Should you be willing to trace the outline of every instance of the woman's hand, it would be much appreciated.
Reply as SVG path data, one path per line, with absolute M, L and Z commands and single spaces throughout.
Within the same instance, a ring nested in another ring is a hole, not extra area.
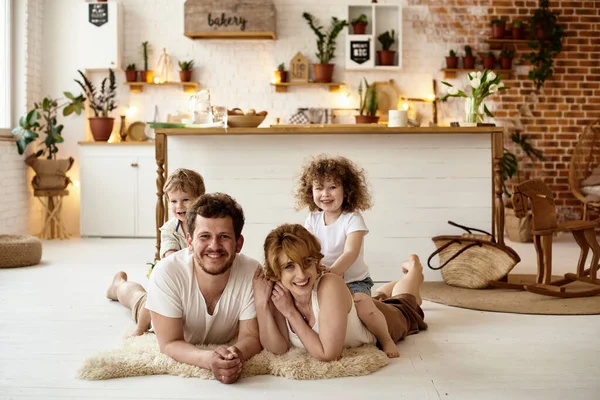
M 274 283 L 265 277 L 261 267 L 259 266 L 256 271 L 253 278 L 253 286 L 255 305 L 257 307 L 266 307 L 272 295 Z
M 289 319 L 295 307 L 290 291 L 286 288 L 279 282 L 276 282 L 273 287 L 271 299 L 276 307 L 283 316 Z

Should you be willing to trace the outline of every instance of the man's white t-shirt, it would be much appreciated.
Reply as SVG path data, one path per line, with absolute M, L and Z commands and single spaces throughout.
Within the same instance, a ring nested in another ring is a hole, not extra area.
M 368 232 L 368 229 L 361 214 L 357 212 L 343 212 L 333 224 L 329 225 L 325 225 L 324 216 L 324 211 L 310 213 L 305 222 L 305 228 L 319 239 L 324 256 L 322 263 L 325 267 L 329 268 L 339 257 L 343 253 L 347 237 L 350 233 L 358 231 L 365 231 L 365 236 Z M 364 261 L 364 240 L 358 256 L 355 261 L 345 272 L 343 276 L 345 282 L 349 283 L 363 280 L 369 276 L 368 267 Z
M 205 300 L 198 286 L 194 270 L 192 255 L 188 249 L 184 249 L 160 261 L 155 267 L 151 275 L 148 290 L 148 295 L 145 307 L 151 311 L 172 318 L 183 318 L 184 340 L 192 344 L 220 344 L 227 343 L 238 335 L 240 320 L 248 320 L 256 317 L 252 285 L 252 280 L 259 262 L 242 254 L 237 254 L 231 269 L 229 280 L 222 294 L 215 307 L 213 315 L 208 314 Z

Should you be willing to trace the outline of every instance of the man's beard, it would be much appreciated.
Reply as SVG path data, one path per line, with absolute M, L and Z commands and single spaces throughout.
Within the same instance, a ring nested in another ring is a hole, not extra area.
M 207 269 L 205 266 L 204 262 L 202 261 L 202 257 L 194 257 L 197 264 L 204 272 L 210 275 L 217 276 L 224 274 L 231 268 L 235 260 L 235 253 L 234 256 L 227 260 L 223 266 L 218 270 L 216 271 Z

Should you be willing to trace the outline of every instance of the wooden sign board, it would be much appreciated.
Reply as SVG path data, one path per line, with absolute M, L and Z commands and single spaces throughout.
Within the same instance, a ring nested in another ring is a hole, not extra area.
M 309 63 L 306 57 L 299 51 L 290 61 L 289 82 L 308 82 L 309 78 Z
M 191 38 L 218 39 L 276 39 L 276 12 L 275 7 L 270 0 L 187 0 L 184 5 L 184 35 Z

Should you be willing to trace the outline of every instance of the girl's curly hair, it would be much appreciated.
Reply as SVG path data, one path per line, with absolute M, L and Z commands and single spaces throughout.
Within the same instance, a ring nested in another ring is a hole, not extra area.
M 364 174 L 364 170 L 345 157 L 329 157 L 325 155 L 320 155 L 304 166 L 295 195 L 297 202 L 297 209 L 301 209 L 308 206 L 310 211 L 320 211 L 314 201 L 312 191 L 314 182 L 323 183 L 325 180 L 330 179 L 341 185 L 343 189 L 344 195 L 342 206 L 342 211 L 346 212 L 365 211 L 371 207 L 371 199 Z

